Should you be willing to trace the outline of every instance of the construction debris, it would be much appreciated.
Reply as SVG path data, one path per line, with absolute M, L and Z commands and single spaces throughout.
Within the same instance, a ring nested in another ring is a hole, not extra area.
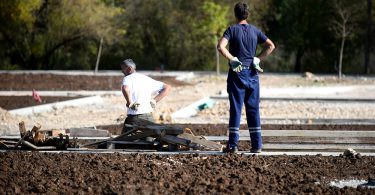
M 188 150 L 211 150 L 220 151 L 223 146 L 219 143 L 209 141 L 199 136 L 194 136 L 188 129 L 184 129 L 165 125 L 156 124 L 146 120 L 138 118 L 134 120 L 134 125 L 126 125 L 126 132 L 114 138 L 109 139 L 104 141 L 96 142 L 87 144 L 82 147 L 85 147 L 107 149 L 139 149 L 163 151 Z
M 25 149 L 38 150 L 52 150 L 56 149 L 60 150 L 64 150 L 68 148 L 73 148 L 78 147 L 77 143 L 75 138 L 71 143 L 69 139 L 69 135 L 61 132 L 58 136 L 52 136 L 54 131 L 49 131 L 41 130 L 41 125 L 39 124 L 34 125 L 32 129 L 26 132 L 25 124 L 23 121 L 19 123 L 19 129 L 21 137 L 18 141 L 11 139 L 4 139 L 0 140 L 0 149 L 11 149 L 16 150 L 20 149 L 25 150 Z
M 13 138 L 13 140 L 10 139 L 0 140 L 0 149 L 17 149 L 46 150 L 65 150 L 69 148 L 78 148 L 78 137 L 83 144 L 79 148 L 116 149 L 129 149 L 162 151 L 193 150 L 206 150 L 221 151 L 223 146 L 219 143 L 207 140 L 201 136 L 195 136 L 190 129 L 186 128 L 185 129 L 181 128 L 157 124 L 143 119 L 135 118 L 132 125 L 126 125 L 126 132 L 118 136 L 113 136 L 106 130 L 91 128 L 73 128 L 65 130 L 60 130 L 56 129 L 50 130 L 41 130 L 41 124 L 35 124 L 31 131 L 26 131 L 25 124 L 23 121 L 19 123 L 19 129 L 21 136 L 21 138 L 17 140 Z M 101 140 L 105 139 L 107 140 L 97 142 L 87 143 L 88 139 Z M 69 136 L 74 138 L 73 141 L 69 140 Z
M 348 148 L 348 149 L 344 151 L 343 155 L 346 157 L 354 157 L 360 153 L 357 153 L 354 149 L 350 148 Z

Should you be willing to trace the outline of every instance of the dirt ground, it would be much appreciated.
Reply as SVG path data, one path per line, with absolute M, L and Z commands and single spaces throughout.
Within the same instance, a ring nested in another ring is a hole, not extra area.
M 29 194 L 33 193 L 42 194 L 83 194 L 87 193 L 92 194 L 299 194 L 303 193 L 316 194 L 375 194 L 375 189 L 367 189 L 362 187 L 354 188 L 337 188 L 329 185 L 330 181 L 348 179 L 367 180 L 375 177 L 375 166 L 369 166 L 375 164 L 375 157 L 334 157 L 312 156 L 263 156 L 221 155 L 212 156 L 192 155 L 148 155 L 136 154 L 132 155 L 116 154 L 57 154 L 18 152 L 0 153 L 0 190 L 6 194 Z
M 66 75 L 44 74 L 9 74 L 5 73 L 1 74 L 0 81 L 0 90 L 7 90 L 11 91 L 18 90 L 33 90 L 31 89 L 40 90 L 103 90 L 120 90 L 123 76 L 101 76 L 79 75 Z M 175 86 L 185 85 L 186 83 L 174 79 L 174 77 L 154 76 L 153 78 Z
M 156 79 L 163 81 L 173 86 L 171 93 L 158 103 L 154 116 L 157 122 L 166 123 L 199 123 L 224 124 L 228 123 L 229 109 L 227 101 L 220 101 L 216 103 L 214 108 L 202 111 L 197 116 L 190 119 L 172 119 L 170 115 L 196 101 L 208 96 L 217 95 L 226 89 L 226 75 L 219 75 L 196 73 L 192 78 L 182 81 L 170 76 L 152 76 Z M 122 123 L 126 114 L 125 99 L 120 95 L 102 95 L 103 103 L 81 106 L 67 107 L 43 113 L 38 113 L 28 116 L 11 116 L 0 108 L 0 134 L 17 133 L 17 124 L 24 120 L 28 128 L 32 128 L 34 124 L 38 123 L 42 125 L 42 129 L 84 127 L 89 127 Z M 0 90 L 10 90 L 14 92 L 21 90 L 31 91 L 32 89 L 41 90 L 112 90 L 120 93 L 122 75 L 112 76 L 101 75 L 97 76 L 81 75 L 28 74 L 16 74 L 2 73 L 0 77 Z M 363 118 L 370 119 L 375 117 L 374 113 L 375 103 L 352 103 L 348 102 L 340 103 L 310 102 L 272 101 L 261 101 L 261 118 L 345 118 Z M 375 78 L 369 77 L 344 77 L 341 81 L 334 76 L 323 76 L 303 77 L 303 75 L 260 74 L 261 85 L 264 89 L 271 88 L 298 87 L 344 86 L 348 85 L 355 86 L 355 90 L 343 95 L 367 98 L 375 98 L 374 90 L 363 90 L 360 86 L 375 86 Z M 245 116 L 240 123 L 246 123 Z M 190 74 L 181 73 L 182 77 Z M 292 109 L 297 112 L 288 112 Z
M 70 100 L 78 98 L 82 98 L 80 96 L 78 97 L 69 97 L 49 96 L 45 96 L 42 98 L 42 102 L 39 102 L 41 103 L 35 101 L 32 96 L 0 96 L 0 107 L 7 110 L 11 110 L 21 108 L 46 104 L 51 103 L 63 101 Z
M 320 194 L 375 194 L 375 189 L 357 188 L 337 188 L 329 185 L 331 181 L 352 179 L 359 180 L 375 179 L 375 158 L 367 156 L 346 157 L 302 156 L 285 156 L 201 155 L 196 154 L 188 155 L 104 154 L 50 153 L 26 152 L 0 152 L 0 191 L 6 194 L 75 194 L 178 194 L 299 194 L 303 193 Z M 0 107 L 0 128 L 12 124 L 16 130 L 19 120 L 25 120 L 28 125 L 38 121 L 46 129 L 54 127 L 65 128 L 95 125 L 99 128 L 107 129 L 114 134 L 118 134 L 122 127 L 125 111 L 123 97 L 107 95 L 102 97 L 107 102 L 102 105 L 91 105 L 83 107 L 69 107 L 26 117 L 11 116 L 6 110 Z M 77 76 L 20 74 L 16 76 L 11 74 L 2 74 L 0 78 L 0 90 L 119 90 L 122 76 Z M 171 94 L 158 104 L 158 117 L 163 117 L 203 97 L 216 94 L 225 88 L 225 76 L 198 76 L 191 80 L 183 82 L 170 77 L 160 77 L 156 78 L 174 86 Z M 339 82 L 335 77 L 318 77 L 310 78 L 295 76 L 266 75 L 261 77 L 261 84 L 267 87 L 331 86 L 352 85 L 374 85 L 375 78 L 345 78 Z M 289 125 L 263 124 L 262 129 L 312 129 L 335 130 L 343 129 L 350 130 L 375 130 L 374 125 L 303 125 L 299 124 Z M 212 125 L 196 124 L 177 124 L 172 121 L 172 125 L 190 128 L 195 135 L 226 135 L 227 121 L 220 123 L 212 117 L 205 120 Z M 290 105 L 277 104 L 273 106 L 263 106 L 263 116 L 279 116 L 271 114 L 277 111 L 279 113 L 288 112 Z M 15 98 L 15 107 L 30 104 L 31 97 L 26 100 Z M 240 142 L 240 150 L 248 150 L 249 142 Z M 348 108 L 338 104 L 337 114 Z M 205 110 L 202 114 L 210 115 L 212 110 Z M 227 110 L 222 104 L 218 109 Z M 310 114 L 315 110 L 306 109 Z M 306 106 L 322 106 L 318 104 Z M 240 128 L 246 129 L 246 124 Z M 373 104 L 369 104 L 370 111 Z M 330 117 L 337 115 L 326 115 Z

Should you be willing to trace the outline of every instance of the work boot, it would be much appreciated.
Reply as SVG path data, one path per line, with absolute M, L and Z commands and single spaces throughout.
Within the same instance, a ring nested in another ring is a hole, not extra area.
M 238 148 L 239 147 L 235 146 L 231 148 L 227 146 L 227 147 L 223 149 L 223 152 L 226 153 L 237 153 L 238 152 Z
M 262 149 L 252 149 L 251 148 L 250 153 L 261 153 Z

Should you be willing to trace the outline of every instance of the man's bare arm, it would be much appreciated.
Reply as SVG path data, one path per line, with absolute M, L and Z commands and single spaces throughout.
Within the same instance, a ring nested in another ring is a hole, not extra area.
M 122 87 L 122 92 L 124 97 L 126 101 L 126 106 L 129 107 L 132 102 L 131 97 L 130 99 L 130 94 L 129 87 L 124 85 Z
M 162 99 L 167 95 L 168 95 L 172 87 L 170 85 L 164 84 L 163 88 L 159 93 L 158 95 L 154 97 L 154 99 L 157 103 L 158 102 Z
M 269 39 L 267 39 L 262 45 L 262 50 L 260 54 L 259 53 L 258 57 L 260 60 L 264 60 L 268 55 L 270 55 L 275 48 L 275 46 L 273 42 Z
M 217 49 L 226 59 L 231 60 L 235 57 L 231 54 L 230 53 L 226 47 L 228 43 L 228 40 L 226 38 L 222 37 L 219 41 L 217 45 Z

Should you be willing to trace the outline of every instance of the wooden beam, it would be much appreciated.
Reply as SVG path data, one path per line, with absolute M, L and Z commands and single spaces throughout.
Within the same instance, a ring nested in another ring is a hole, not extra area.
M 38 150 L 54 150 L 57 148 L 54 146 L 39 146 L 41 147 L 36 146 L 33 144 L 27 141 L 22 141 L 22 145 L 23 144 L 31 148 L 31 149 Z
M 203 150 L 208 150 L 221 151 L 223 147 L 223 145 L 219 143 L 217 143 L 213 141 L 206 140 L 204 137 L 200 136 L 196 136 L 189 134 L 186 133 L 179 135 L 176 137 L 183 138 L 189 140 L 193 143 L 197 144 L 203 147 L 205 149 Z
M 109 134 L 108 130 L 97 129 L 87 128 L 69 128 L 71 129 L 67 130 L 67 133 L 70 133 L 70 137 L 108 137 L 109 135 Z
M 4 143 L 1 141 L 0 142 L 0 149 L 8 149 L 8 146 Z
M 34 133 L 40 130 L 41 129 L 41 125 L 38 123 L 34 125 L 31 131 L 33 133 Z
M 190 146 L 188 145 L 192 142 L 191 141 L 187 139 L 181 138 L 171 135 L 165 135 L 161 137 L 160 140 L 166 142 L 170 144 L 181 145 L 186 146 Z
M 303 143 L 310 144 L 314 143 L 315 144 L 326 144 L 331 143 L 342 144 L 346 143 L 351 144 L 375 144 L 375 139 L 370 137 L 359 137 L 361 138 L 354 137 L 356 138 L 348 137 L 337 138 L 335 137 L 266 137 L 268 136 L 261 138 L 263 139 L 263 143 Z M 247 140 L 250 140 L 249 136 Z
M 338 131 L 320 130 L 263 130 L 262 132 L 262 136 L 273 136 L 294 137 L 374 137 L 375 139 L 375 131 L 359 131 L 361 130 L 355 131 L 348 131 L 342 130 Z M 241 130 L 239 131 L 240 137 L 246 136 L 249 136 L 249 131 L 247 130 Z
M 375 151 L 375 145 L 371 144 L 292 144 L 288 143 L 286 144 L 263 144 L 263 149 L 266 150 L 345 150 L 349 148 L 353 148 L 355 150 L 366 150 Z
M 19 129 L 21 137 L 26 133 L 26 131 L 25 122 L 23 121 L 22 120 L 19 124 Z
M 119 144 L 132 145 L 153 145 L 153 142 L 149 142 L 140 140 L 135 142 L 133 141 L 108 141 L 107 143 L 115 144 Z

